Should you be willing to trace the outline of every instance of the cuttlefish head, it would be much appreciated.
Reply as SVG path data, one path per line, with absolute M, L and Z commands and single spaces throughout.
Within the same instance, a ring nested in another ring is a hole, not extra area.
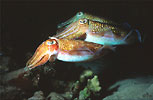
M 39 46 L 36 50 L 34 54 L 28 61 L 26 64 L 26 67 L 28 67 L 28 69 L 32 69 L 38 66 L 45 64 L 52 56 L 57 54 L 58 52 L 58 43 L 56 39 L 49 39 L 45 41 L 40 45 Z
M 89 20 L 87 19 L 82 18 L 84 19 L 80 19 L 77 21 L 72 23 L 66 28 L 62 30 L 58 30 L 57 34 L 53 37 L 55 37 L 59 39 L 63 38 L 70 39 L 74 39 L 79 38 L 84 35 L 85 35 L 89 28 Z

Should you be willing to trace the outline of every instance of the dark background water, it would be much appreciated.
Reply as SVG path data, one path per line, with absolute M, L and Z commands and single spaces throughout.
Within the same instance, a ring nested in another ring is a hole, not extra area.
M 73 16 L 80 11 L 86 12 L 94 15 L 104 17 L 120 23 L 128 22 L 132 26 L 138 29 L 144 35 L 145 39 L 140 49 L 139 47 L 135 49 L 133 54 L 127 49 L 123 50 L 121 54 L 127 54 L 120 56 L 122 60 L 120 63 L 124 66 L 124 65 L 128 67 L 129 63 L 134 66 L 135 66 L 135 70 L 142 70 L 146 69 L 145 72 L 151 71 L 152 67 L 153 53 L 153 31 L 152 33 L 153 25 L 153 2 L 149 1 L 128 1 L 126 0 L 121 2 L 119 1 L 82 1 L 84 2 L 79 1 L 75 1 L 71 2 L 65 1 L 62 2 L 58 1 L 49 1 L 45 0 L 45 1 L 41 0 L 37 1 L 22 1 L 9 0 L 5 1 L 3 0 L 1 3 L 1 51 L 11 56 L 19 65 L 24 67 L 27 60 L 26 55 L 27 52 L 34 52 L 37 47 L 40 43 L 48 38 L 48 36 L 51 36 L 56 33 L 57 27 L 56 29 L 57 24 L 65 21 Z M 129 56 L 126 55 L 132 54 Z

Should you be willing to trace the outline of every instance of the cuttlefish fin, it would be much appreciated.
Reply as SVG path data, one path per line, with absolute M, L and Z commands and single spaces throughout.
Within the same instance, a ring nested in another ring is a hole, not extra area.
M 69 53 L 67 54 L 74 55 L 81 55 L 79 56 L 84 55 L 94 55 L 94 51 L 93 51 L 87 47 L 81 47 L 83 48 L 74 49 L 76 50 L 72 50 L 66 51 Z
M 74 50 L 71 50 L 67 52 L 69 55 L 74 56 L 81 56 L 81 57 L 85 59 L 81 61 L 89 61 L 100 57 L 105 55 L 110 51 L 106 50 L 103 49 L 110 49 L 114 51 L 116 49 L 110 46 L 103 46 L 101 47 L 99 49 L 95 50 L 93 50 L 90 48 L 85 47 Z M 87 55 L 89 58 L 86 59 Z
M 94 55 L 94 53 L 90 50 L 73 50 L 68 53 L 71 55 Z
M 106 31 L 104 34 L 104 37 L 110 38 L 114 38 L 114 33 L 113 35 L 112 31 L 108 30 L 110 31 Z
M 108 29 L 104 31 L 99 31 L 95 32 L 95 33 L 91 31 L 93 29 L 89 29 L 86 33 L 88 35 L 90 35 L 95 36 L 93 35 L 101 37 L 113 38 L 114 36 L 114 35 L 111 29 Z
M 103 48 L 111 50 L 114 52 L 115 52 L 116 46 L 104 45 Z

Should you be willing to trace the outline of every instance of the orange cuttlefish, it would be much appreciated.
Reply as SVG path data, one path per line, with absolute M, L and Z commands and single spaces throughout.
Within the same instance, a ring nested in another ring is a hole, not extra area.
M 69 39 L 82 40 L 99 44 L 106 45 L 116 45 L 129 44 L 135 42 L 137 40 L 141 41 L 141 36 L 138 30 L 129 28 L 127 30 L 126 28 L 119 25 L 114 24 L 110 23 L 102 23 L 98 21 L 94 21 L 89 19 L 83 18 L 84 19 L 80 19 L 72 23 L 66 28 L 61 32 L 53 36 L 59 39 Z
M 36 67 L 44 64 L 49 60 L 51 62 L 55 61 L 56 59 L 67 62 L 77 62 L 88 61 L 94 59 L 103 55 L 104 55 L 103 48 L 107 48 L 112 49 L 108 47 L 110 46 L 105 46 L 98 44 L 90 42 L 88 42 L 80 40 L 73 40 L 63 39 L 59 39 L 52 37 L 52 39 L 49 39 L 43 42 L 36 50 L 34 54 L 31 58 L 27 63 L 26 66 L 28 69 L 32 69 Z

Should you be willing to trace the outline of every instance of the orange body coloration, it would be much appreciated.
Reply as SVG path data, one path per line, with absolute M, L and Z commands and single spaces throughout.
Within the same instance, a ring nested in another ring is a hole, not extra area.
M 48 40 L 47 40 L 40 45 L 35 52 L 32 58 L 30 59 L 29 60 L 26 64 L 26 67 L 31 68 L 33 68 L 37 66 L 41 65 L 45 63 L 49 60 L 50 56 L 53 55 L 54 52 L 56 55 L 56 52 L 58 49 L 57 41 L 54 39 L 50 40 L 52 39 Z
M 79 62 L 91 60 L 96 58 L 104 54 L 102 51 L 105 46 L 98 44 L 84 41 L 80 40 L 75 40 L 61 39 L 57 39 L 53 37 L 51 38 L 53 39 L 49 39 L 44 42 L 39 46 L 31 59 L 27 62 L 26 66 L 30 69 L 34 68 L 35 67 L 39 66 L 45 63 L 49 60 L 49 61 L 53 61 L 57 58 L 59 60 L 65 61 L 68 62 Z

